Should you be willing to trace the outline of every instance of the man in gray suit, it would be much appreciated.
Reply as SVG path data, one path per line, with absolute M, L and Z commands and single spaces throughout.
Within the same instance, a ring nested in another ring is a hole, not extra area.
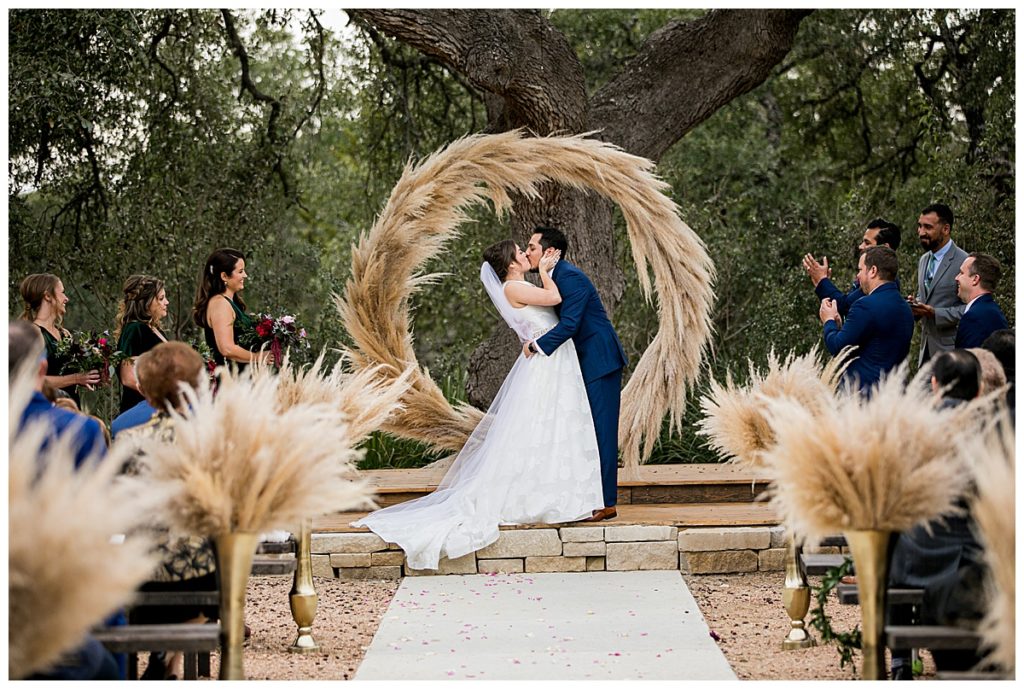
M 919 258 L 918 271 L 918 286 L 916 296 L 908 295 L 907 300 L 916 319 L 922 322 L 922 333 L 919 366 L 938 353 L 953 349 L 958 324 L 966 306 L 959 299 L 956 278 L 960 266 L 967 257 L 967 253 L 955 245 L 950 236 L 954 218 L 952 210 L 944 204 L 932 204 L 922 210 L 918 220 L 917 231 L 922 247 L 927 251 Z

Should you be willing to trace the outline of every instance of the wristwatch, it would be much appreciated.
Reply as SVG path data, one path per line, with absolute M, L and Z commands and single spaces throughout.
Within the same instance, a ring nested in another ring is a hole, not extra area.
M 529 351 L 533 352 L 534 353 L 539 353 L 537 348 L 534 342 L 531 341 L 528 346 Z

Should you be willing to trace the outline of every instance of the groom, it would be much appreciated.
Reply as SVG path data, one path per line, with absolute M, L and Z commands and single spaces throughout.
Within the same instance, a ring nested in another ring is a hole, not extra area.
M 552 353 L 568 339 L 573 338 L 592 413 L 600 456 L 604 509 L 596 510 L 588 521 L 599 521 L 617 517 L 618 432 L 622 371 L 627 364 L 626 356 L 593 284 L 579 268 L 564 260 L 559 260 L 552 272 L 552 278 L 558 287 L 562 301 L 555 309 L 559 316 L 559 323 L 539 339 L 524 344 L 524 353 L 527 357 L 540 353 L 546 356 Z M 558 250 L 564 258 L 568 247 L 567 239 L 559 229 L 538 226 L 529 240 L 526 253 L 534 273 L 542 257 Z

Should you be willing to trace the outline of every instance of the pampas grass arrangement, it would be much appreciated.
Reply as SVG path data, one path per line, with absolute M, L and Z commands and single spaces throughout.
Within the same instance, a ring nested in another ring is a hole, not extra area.
M 152 574 L 157 561 L 149 552 L 153 544 L 141 535 L 134 535 L 119 543 L 112 543 L 112 535 L 129 533 L 143 521 L 160 496 L 152 494 L 139 495 L 114 480 L 125 457 L 114 451 L 102 461 L 87 461 L 76 471 L 72 433 L 65 433 L 60 440 L 42 446 L 50 431 L 44 422 L 31 423 L 18 433 L 21 415 L 32 391 L 33 373 L 23 371 L 12 383 L 9 416 L 9 676 L 17 680 L 52 666 L 63 653 L 80 646 L 90 628 L 130 601 L 138 586 Z
M 977 489 L 971 508 L 989 570 L 988 595 L 988 611 L 978 628 L 983 640 L 982 648 L 990 650 L 984 662 L 996 665 L 1012 677 L 1015 667 L 1015 441 L 1012 423 L 1004 409 L 982 433 L 966 437 L 960 449 L 973 465 L 973 474 Z
M 848 348 L 823 366 L 820 362 L 818 350 L 816 346 L 807 354 L 799 356 L 791 352 L 781 362 L 772 349 L 769 353 L 767 370 L 761 371 L 755 368 L 754 362 L 748 359 L 749 377 L 745 387 L 738 386 L 728 372 L 724 386 L 712 378 L 709 394 L 700 399 L 704 416 L 699 424 L 698 434 L 709 438 L 708 444 L 722 456 L 751 468 L 764 468 L 763 453 L 776 442 L 767 417 L 767 410 L 771 399 L 787 398 L 799 403 L 814 416 L 832 403 L 842 374 L 850 361 L 849 354 L 853 348 Z
M 353 362 L 359 369 L 384 364 L 380 374 L 394 376 L 416 361 L 410 328 L 409 300 L 415 291 L 438 277 L 415 273 L 457 233 L 458 226 L 467 219 L 466 207 L 490 199 L 498 215 L 511 209 L 510 191 L 536 199 L 540 184 L 554 182 L 600 193 L 618 204 L 625 219 L 642 291 L 649 300 L 656 294 L 660 329 L 637 365 L 623 393 L 620 421 L 620 445 L 628 469 L 648 457 L 659 434 L 663 417 L 668 412 L 673 430 L 680 430 L 687 390 L 694 383 L 710 341 L 714 267 L 701 239 L 679 217 L 675 203 L 664 193 L 668 185 L 653 174 L 653 163 L 600 141 L 579 136 L 526 138 L 520 130 L 487 136 L 479 135 L 462 138 L 415 166 L 407 167 L 378 219 L 353 252 L 352 276 L 336 303 L 343 323 L 354 341 Z M 383 431 L 429 444 L 436 449 L 459 451 L 483 414 L 465 404 L 453 409 L 425 371 L 416 369 L 402 411 L 384 425 Z
M 868 400 L 854 390 L 842 389 L 833 404 L 814 412 L 789 397 L 769 401 L 768 420 L 777 442 L 762 454 L 772 480 L 771 501 L 796 535 L 814 543 L 832 533 L 853 530 L 903 531 L 952 511 L 956 501 L 966 490 L 970 474 L 956 448 L 957 435 L 964 427 L 953 421 L 963 417 L 954 409 L 942 409 L 918 377 L 905 387 L 905 364 L 884 377 Z
M 354 463 L 359 454 L 354 448 L 353 426 L 336 403 L 296 403 L 282 409 L 280 393 L 281 377 L 265 375 L 255 379 L 223 370 L 216 395 L 205 380 L 197 390 L 184 389 L 189 409 L 183 413 L 172 412 L 175 428 L 173 441 L 145 443 L 143 461 L 148 482 L 175 488 L 169 503 L 170 522 L 184 531 L 204 536 L 234 532 L 263 532 L 295 526 L 303 517 L 373 505 L 366 483 L 354 479 Z M 386 388 L 374 387 L 352 391 L 352 402 L 367 410 L 390 411 L 395 405 Z
M 381 426 L 392 414 L 401 409 L 400 399 L 408 390 L 409 380 L 416 369 L 412 365 L 396 376 L 382 373 L 379 366 L 345 372 L 345 363 L 350 359 L 347 353 L 328 371 L 324 370 L 325 351 L 322 351 L 312 365 L 302 368 L 291 363 L 286 352 L 280 368 L 276 372 L 267 364 L 253 364 L 252 378 L 257 381 L 270 376 L 277 376 L 277 409 L 284 411 L 300 404 L 326 404 L 340 411 L 347 422 L 350 441 L 353 445 L 358 444 Z

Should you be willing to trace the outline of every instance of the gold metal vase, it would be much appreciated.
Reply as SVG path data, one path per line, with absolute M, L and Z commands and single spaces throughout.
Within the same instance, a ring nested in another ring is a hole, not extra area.
M 300 526 L 296 555 L 296 567 L 289 599 L 292 616 L 298 628 L 297 637 L 288 651 L 299 653 L 311 653 L 319 651 L 319 647 L 312 635 L 312 627 L 317 608 L 318 598 L 312 576 L 311 551 L 311 519 L 304 519 Z
M 809 608 L 811 594 L 801 556 L 802 548 L 790 534 L 785 567 L 785 579 L 783 591 L 783 603 L 792 625 L 782 644 L 783 650 L 793 650 L 814 647 L 816 642 L 807 631 L 804 620 Z
M 853 557 L 861 614 L 862 652 L 862 680 L 886 680 L 884 626 L 885 622 L 889 549 L 892 532 L 883 530 L 851 530 L 844 533 Z
M 244 638 L 244 613 L 247 584 L 251 572 L 254 555 L 259 542 L 259 534 L 252 532 L 225 532 L 215 536 L 220 585 L 220 615 L 221 619 L 220 638 L 220 666 L 219 679 L 224 680 L 244 680 L 243 648 Z

